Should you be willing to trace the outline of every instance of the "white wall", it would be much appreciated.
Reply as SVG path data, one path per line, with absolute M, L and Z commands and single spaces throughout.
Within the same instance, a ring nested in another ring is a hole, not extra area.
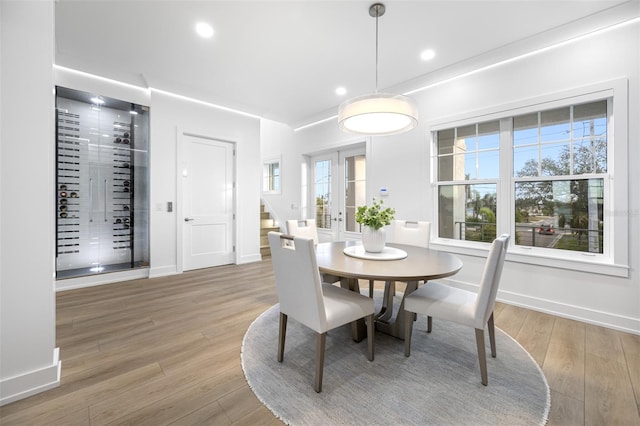
M 177 131 L 186 132 L 236 143 L 236 263 L 245 263 L 261 260 L 259 247 L 261 166 L 260 157 L 260 120 L 225 111 L 158 92 L 152 90 L 151 103 L 151 148 L 150 152 L 151 210 L 151 275 L 160 275 L 176 272 L 177 258 L 178 234 L 177 223 L 182 223 L 182 218 L 176 218 L 177 205 L 173 213 L 157 212 L 154 206 L 159 203 L 165 205 L 167 201 L 176 202 L 179 188 L 177 186 Z
M 54 109 L 52 61 L 53 57 L 53 2 L 32 2 L 4 1 L 0 3 L 1 103 L 0 184 L 1 188 L 0 225 L 0 406 L 58 385 L 61 377 L 55 334 L 54 251 L 54 130 L 53 124 Z
M 269 143 L 261 143 L 261 157 L 263 161 L 269 161 L 273 159 L 279 159 L 281 169 L 281 193 L 277 194 L 262 194 L 261 196 L 265 203 L 267 210 L 272 213 L 272 218 L 276 220 L 282 230 L 286 229 L 285 221 L 291 219 L 303 219 L 300 201 L 301 193 L 300 170 L 303 158 L 300 146 L 294 144 L 294 135 L 292 130 L 289 126 L 275 121 L 262 120 L 260 141 L 269 141 Z
M 179 273 L 179 228 L 182 224 L 182 218 L 176 217 L 181 207 L 177 204 L 178 196 L 178 131 L 190 133 L 235 143 L 236 149 L 236 263 L 246 263 L 260 260 L 259 243 L 259 204 L 261 171 L 260 164 L 260 120 L 213 107 L 207 104 L 172 95 L 160 91 L 137 87 L 63 68 L 57 67 L 55 71 L 55 85 L 91 92 L 144 105 L 150 106 L 150 247 L 150 277 Z M 106 274 L 74 281 L 83 283 L 100 284 L 126 279 L 125 274 Z M 173 202 L 173 212 L 167 212 L 167 202 Z
M 151 202 L 150 225 L 151 261 L 150 276 L 176 273 L 179 217 L 166 211 L 166 202 L 177 200 L 177 129 L 236 143 L 236 263 L 259 261 L 259 210 L 261 167 L 260 156 L 260 120 L 226 111 L 203 104 L 60 67 L 54 67 L 54 7 L 52 1 L 25 2 L 4 0 L 0 2 L 1 36 L 1 142 L 0 255 L 0 406 L 58 385 L 61 366 L 55 346 L 55 241 L 54 200 L 55 189 L 54 86 L 58 85 L 151 106 L 151 145 L 150 152 Z M 125 273 L 102 275 L 61 288 L 100 284 L 132 278 Z M 163 204 L 163 212 L 154 208 L 157 203 Z
M 548 33 L 540 40 L 531 40 L 531 46 L 510 46 L 505 50 L 477 59 L 476 67 L 469 63 L 439 73 L 437 80 L 424 81 L 432 86 L 411 96 L 419 103 L 421 125 L 411 132 L 391 137 L 374 137 L 367 145 L 367 159 L 368 199 L 382 186 L 388 187 L 390 194 L 385 203 L 397 209 L 398 218 L 434 220 L 436 214 L 433 205 L 429 140 L 430 123 L 434 121 L 572 89 L 626 77 L 629 83 L 628 176 L 616 176 L 616 179 L 628 179 L 629 190 L 628 211 L 614 212 L 629 219 L 629 277 L 625 278 L 520 263 L 507 259 L 499 296 L 501 300 L 539 310 L 633 332 L 640 333 L 640 280 L 638 276 L 640 237 L 640 172 L 636 164 L 640 156 L 640 145 L 636 143 L 640 136 L 640 26 L 637 22 L 547 50 L 458 78 L 453 78 L 469 72 L 563 40 L 559 38 L 553 41 Z M 339 133 L 334 120 L 296 132 L 289 146 L 281 146 L 282 150 L 314 152 L 339 146 L 350 138 Z M 465 267 L 450 282 L 461 287 L 474 288 L 483 266 L 483 258 L 459 253 Z M 277 205 L 286 205 L 297 202 L 300 186 L 284 191 Z M 282 174 L 297 173 L 298 164 L 283 164 Z M 273 142 L 266 134 L 262 146 L 267 146 Z M 637 3 L 630 11 L 640 17 Z

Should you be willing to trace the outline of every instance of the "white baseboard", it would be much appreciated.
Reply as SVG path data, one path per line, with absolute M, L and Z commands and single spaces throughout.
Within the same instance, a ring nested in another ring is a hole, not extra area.
M 61 370 L 61 362 L 59 358 L 59 348 L 55 348 L 53 354 L 53 360 L 51 365 L 41 369 L 29 372 L 9 378 L 0 381 L 0 406 L 2 406 L 56 387 L 60 386 Z
M 605 312 L 545 299 L 538 298 L 517 293 L 499 290 L 497 297 L 498 301 L 517 306 L 561 317 L 617 330 L 633 334 L 640 335 L 640 319 L 620 315 L 613 313 Z M 479 286 L 465 282 L 450 279 L 444 280 L 453 286 L 471 291 L 477 292 Z
M 253 254 L 240 257 L 237 258 L 236 264 L 244 264 L 249 263 L 258 262 L 262 260 L 262 257 L 259 252 L 255 254 Z
M 135 269 L 117 272 L 101 274 L 58 280 L 55 282 L 56 291 L 62 291 L 88 287 L 112 283 L 149 277 L 149 268 L 138 268 L 140 269 Z
M 152 267 L 149 272 L 149 278 L 154 278 L 172 275 L 178 274 L 177 268 L 176 265 L 169 265 L 171 266 L 158 267 L 154 268 Z

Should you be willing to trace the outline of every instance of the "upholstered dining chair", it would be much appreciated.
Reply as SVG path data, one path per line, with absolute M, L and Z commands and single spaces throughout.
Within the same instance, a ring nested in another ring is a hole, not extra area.
M 429 247 L 431 223 L 432 222 L 420 221 L 394 220 L 391 224 L 391 243 L 403 244 L 417 246 L 427 248 Z M 395 295 L 395 282 L 385 282 L 385 300 L 387 299 L 389 291 L 393 295 Z M 370 280 L 370 297 L 373 297 L 373 282 Z
M 478 293 L 473 292 L 434 282 L 430 282 L 405 297 L 404 306 L 406 312 L 405 327 L 405 356 L 410 357 L 411 336 L 413 327 L 413 313 L 427 315 L 428 320 L 427 329 L 428 334 L 432 331 L 432 317 L 451 321 L 474 328 L 481 376 L 482 385 L 488 385 L 484 332 L 485 326 L 488 328 L 492 357 L 496 358 L 495 332 L 493 314 L 494 306 L 510 235 L 504 234 L 493 241 L 486 261 Z
M 421 221 L 394 220 L 391 225 L 392 231 L 392 241 L 393 243 L 410 245 L 428 248 L 429 245 L 431 222 Z
M 313 239 L 314 245 L 317 245 L 319 241 L 316 223 L 315 219 L 306 219 L 302 220 L 287 220 L 286 222 L 287 234 L 294 236 L 304 237 Z M 340 281 L 340 277 L 328 274 L 321 274 L 322 282 L 332 284 Z
M 352 291 L 328 284 L 322 284 L 316 259 L 314 244 L 312 238 L 296 237 L 271 231 L 268 235 L 276 281 L 280 311 L 278 347 L 278 362 L 283 362 L 287 321 L 288 316 L 317 332 L 316 347 L 316 368 L 314 390 L 321 393 L 322 386 L 326 335 L 328 331 L 365 317 L 367 324 L 368 358 L 372 362 L 374 358 L 374 306 L 373 299 Z
M 318 244 L 319 241 L 316 223 L 315 219 L 306 219 L 302 220 L 287 220 L 286 223 L 287 232 L 289 235 L 309 238 L 313 239 L 314 244 Z

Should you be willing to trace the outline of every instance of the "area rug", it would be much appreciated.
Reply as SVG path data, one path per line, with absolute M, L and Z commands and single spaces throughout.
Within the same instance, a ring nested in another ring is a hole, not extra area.
M 260 401 L 285 423 L 294 425 L 546 425 L 550 406 L 549 387 L 541 370 L 528 353 L 517 342 L 500 330 L 496 329 L 497 358 L 491 358 L 487 340 L 488 387 L 481 384 L 473 329 L 434 318 L 433 333 L 426 334 L 426 319 L 420 316 L 414 324 L 411 357 L 405 358 L 403 351 L 403 341 L 379 332 L 375 335 L 375 361 L 369 362 L 366 357 L 366 339 L 359 343 L 352 342 L 350 325 L 330 331 L 327 335 L 322 393 L 316 393 L 313 388 L 315 369 L 315 333 L 289 317 L 283 363 L 277 363 L 279 305 L 274 305 L 254 321 L 244 337 L 241 358 L 247 382 Z

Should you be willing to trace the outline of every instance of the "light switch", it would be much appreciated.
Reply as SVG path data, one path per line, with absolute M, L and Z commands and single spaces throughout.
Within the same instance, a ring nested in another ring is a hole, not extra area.
M 167 201 L 167 212 L 172 212 L 173 210 L 173 204 L 170 200 L 168 203 Z

